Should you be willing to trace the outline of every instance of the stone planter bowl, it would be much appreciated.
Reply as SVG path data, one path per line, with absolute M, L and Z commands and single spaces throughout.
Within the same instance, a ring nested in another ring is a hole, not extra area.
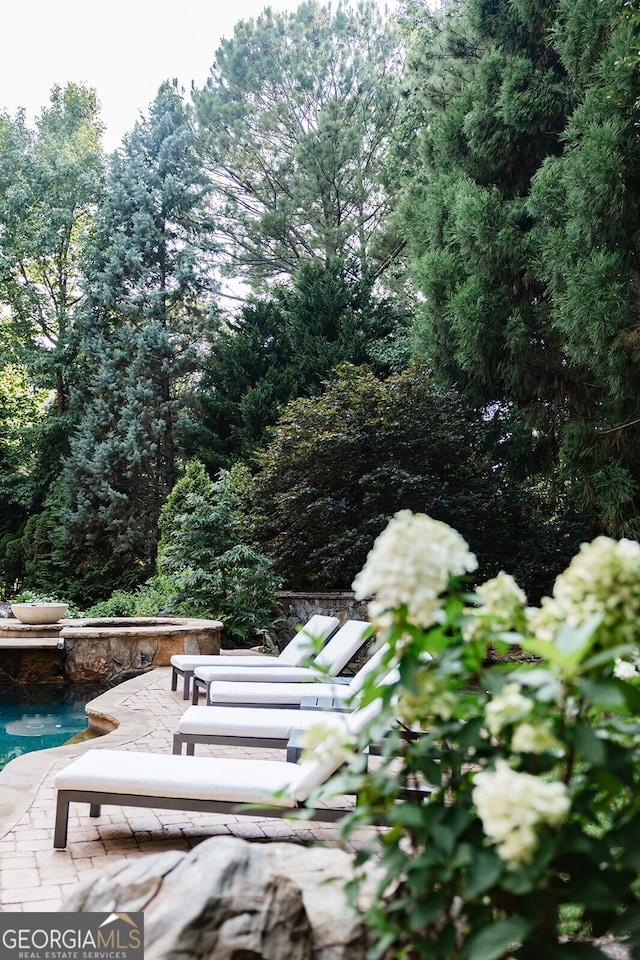
M 19 603 L 10 605 L 14 617 L 24 624 L 52 624 L 58 622 L 66 613 L 68 609 L 68 604 L 62 603 Z

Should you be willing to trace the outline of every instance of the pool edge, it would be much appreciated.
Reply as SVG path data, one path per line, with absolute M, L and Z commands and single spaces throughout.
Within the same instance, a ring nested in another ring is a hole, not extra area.
M 151 713 L 127 707 L 126 700 L 161 676 L 169 676 L 170 667 L 158 667 L 146 673 L 127 680 L 90 701 L 85 708 L 88 716 L 90 729 L 100 725 L 113 725 L 109 731 L 89 740 L 27 753 L 10 761 L 0 772 L 0 837 L 6 836 L 29 808 L 38 788 L 56 763 L 63 759 L 78 756 L 90 748 L 94 749 L 111 748 L 123 745 L 151 733 L 156 727 L 155 717 Z

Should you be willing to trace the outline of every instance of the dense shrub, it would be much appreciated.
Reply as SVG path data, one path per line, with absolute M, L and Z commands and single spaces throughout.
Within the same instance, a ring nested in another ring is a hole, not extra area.
M 248 542 L 245 514 L 245 499 L 249 476 L 247 469 L 240 466 L 222 472 L 219 480 L 208 490 L 199 466 L 195 465 L 185 477 L 185 486 L 169 499 L 161 515 L 163 545 L 159 561 L 160 568 L 169 578 L 173 588 L 171 602 L 182 614 L 209 617 L 224 621 L 224 637 L 240 644 L 253 642 L 255 630 L 272 625 L 279 581 L 273 572 L 271 561 Z
M 175 586 L 170 577 L 160 576 L 151 579 L 132 591 L 117 590 L 108 599 L 95 603 L 85 612 L 85 616 L 90 618 L 123 617 L 155 617 L 162 613 L 179 613 L 179 604 L 177 599 Z
M 288 405 L 273 432 L 271 442 L 259 456 L 253 496 L 253 536 L 259 548 L 273 558 L 288 590 L 348 589 L 376 537 L 393 513 L 402 508 L 423 511 L 456 527 L 465 536 L 480 560 L 479 577 L 493 576 L 503 566 L 514 571 L 533 598 L 547 591 L 555 576 L 575 550 L 584 532 L 582 526 L 550 519 L 550 510 L 545 504 L 508 479 L 496 463 L 493 421 L 464 403 L 456 391 L 445 391 L 436 385 L 427 366 L 415 364 L 400 374 L 379 381 L 365 368 L 341 367 L 320 397 L 295 400 Z

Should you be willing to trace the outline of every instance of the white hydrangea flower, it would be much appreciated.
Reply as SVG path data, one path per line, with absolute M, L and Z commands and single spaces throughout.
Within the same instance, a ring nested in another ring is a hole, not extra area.
M 440 599 L 451 576 L 459 576 L 477 569 L 477 559 L 459 533 L 446 524 L 435 520 L 424 514 L 414 514 L 409 509 L 397 512 L 373 544 L 364 567 L 352 584 L 357 599 L 374 598 L 369 604 L 369 617 L 381 625 L 389 625 L 392 620 L 392 611 L 403 605 L 407 607 L 409 620 L 426 629 L 435 622 L 435 615 L 442 605 Z
M 497 576 L 480 585 L 476 590 L 476 594 L 482 602 L 480 608 L 468 608 L 466 612 L 473 615 L 462 631 L 466 641 L 490 639 L 491 632 L 513 630 L 521 632 L 526 629 L 526 610 L 527 596 L 510 574 L 500 571 Z
M 303 749 L 303 759 L 308 759 L 311 754 L 323 762 L 331 762 L 342 763 L 347 761 L 352 755 L 357 742 L 356 737 L 343 726 L 319 721 L 307 729 L 302 736 L 301 741 Z
M 457 702 L 457 696 L 452 690 L 448 689 L 446 678 L 441 677 L 429 670 L 423 670 L 416 679 L 417 692 L 409 691 L 404 687 L 401 692 L 396 707 L 398 717 L 408 725 L 418 724 L 424 726 L 436 720 L 449 721 L 453 715 Z
M 608 647 L 637 641 L 637 625 L 640 618 L 640 543 L 626 539 L 617 541 L 606 537 L 598 537 L 590 543 L 584 544 L 564 572 L 559 575 L 554 585 L 552 597 L 544 597 L 540 609 L 530 611 L 530 627 L 539 639 L 553 642 L 558 632 L 565 624 L 578 627 L 594 614 L 603 614 L 603 620 L 597 628 L 597 640 L 601 647 Z
M 550 782 L 541 780 L 537 777 L 512 770 L 504 760 L 498 760 L 495 771 L 486 771 L 476 774 L 474 781 L 473 798 L 486 835 L 497 847 L 498 854 L 512 869 L 530 860 L 537 846 L 537 827 L 542 824 L 558 826 L 566 816 L 570 807 L 568 791 L 565 785 L 557 781 Z
M 633 679 L 640 675 L 636 665 L 633 663 L 617 658 L 614 665 L 614 676 L 619 679 L 625 681 Z
M 511 750 L 517 753 L 525 753 L 540 754 L 548 751 L 562 749 L 562 744 L 553 734 L 550 721 L 537 723 L 524 722 L 518 725 L 514 731 L 511 742 Z
M 505 726 L 516 722 L 527 716 L 534 709 L 534 701 L 521 694 L 521 686 L 516 683 L 510 683 L 505 685 L 500 694 L 494 697 L 487 705 L 485 709 L 485 717 L 487 729 L 493 736 L 497 736 Z

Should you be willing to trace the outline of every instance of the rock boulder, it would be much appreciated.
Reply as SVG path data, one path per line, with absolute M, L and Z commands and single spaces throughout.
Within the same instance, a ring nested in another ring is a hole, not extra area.
M 289 843 L 252 844 L 239 838 L 217 837 L 204 841 L 188 853 L 173 851 L 117 862 L 107 867 L 97 879 L 81 884 L 61 909 L 74 912 L 145 912 L 145 960 L 166 960 L 179 956 L 185 960 L 327 960 L 365 960 L 367 940 L 362 922 L 348 907 L 343 883 L 354 873 L 352 857 L 339 849 L 301 846 Z

